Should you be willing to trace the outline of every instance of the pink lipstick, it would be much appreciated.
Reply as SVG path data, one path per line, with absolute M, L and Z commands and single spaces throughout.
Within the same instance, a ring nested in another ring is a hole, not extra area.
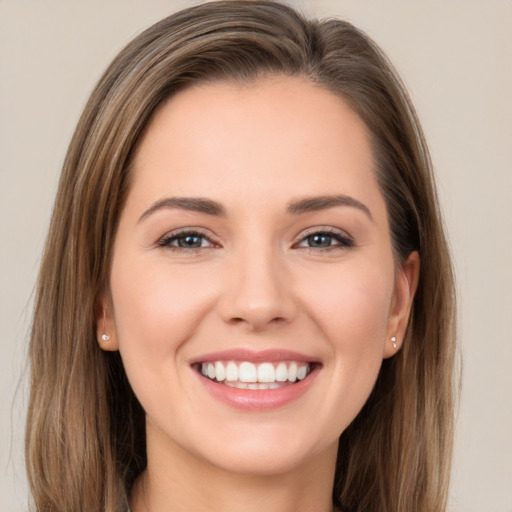
M 299 398 L 307 391 L 314 381 L 316 374 L 320 371 L 321 364 L 311 356 L 294 352 L 281 350 L 254 351 L 241 349 L 206 354 L 193 359 L 190 364 L 209 393 L 226 404 L 239 409 L 250 410 L 266 410 L 281 407 Z

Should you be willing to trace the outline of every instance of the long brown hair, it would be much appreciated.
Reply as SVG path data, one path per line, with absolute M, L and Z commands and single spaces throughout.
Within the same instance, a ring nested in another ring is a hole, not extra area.
M 453 384 L 452 378 L 455 344 L 453 277 L 428 152 L 420 126 L 405 89 L 385 56 L 367 36 L 345 21 L 334 19 L 324 21 L 308 20 L 288 6 L 269 1 L 218 1 L 186 9 L 159 22 L 135 38 L 114 60 L 94 90 L 78 123 L 65 160 L 39 276 L 30 348 L 31 388 L 26 437 L 26 461 L 35 509 L 40 512 L 118 512 L 126 509 L 131 486 L 146 464 L 144 414 L 127 381 L 119 354 L 103 352 L 97 344 L 96 307 L 98 295 L 108 289 L 108 272 L 117 222 L 130 184 L 130 164 L 140 136 L 156 108 L 178 90 L 198 82 L 224 80 L 245 83 L 270 74 L 302 76 L 341 96 L 364 121 L 370 133 L 378 182 L 386 201 L 397 265 L 412 251 L 419 250 L 421 262 L 419 284 L 402 350 L 396 356 L 384 361 L 375 387 L 365 407 L 341 437 L 332 502 L 346 512 L 441 512 L 446 506 L 452 445 Z

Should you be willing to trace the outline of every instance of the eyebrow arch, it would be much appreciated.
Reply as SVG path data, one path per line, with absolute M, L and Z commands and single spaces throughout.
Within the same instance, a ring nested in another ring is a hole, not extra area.
M 352 197 L 344 195 L 328 195 L 322 196 L 306 197 L 289 203 L 287 210 L 289 214 L 297 215 L 308 212 L 322 210 L 339 206 L 346 206 L 353 207 L 365 213 L 368 218 L 373 221 L 372 215 L 368 207 L 363 203 Z
M 200 198 L 174 197 L 170 197 L 157 201 L 141 215 L 138 221 L 139 222 L 151 215 L 153 213 L 161 209 L 171 208 L 175 208 L 218 216 L 226 216 L 226 209 L 219 203 L 210 199 Z

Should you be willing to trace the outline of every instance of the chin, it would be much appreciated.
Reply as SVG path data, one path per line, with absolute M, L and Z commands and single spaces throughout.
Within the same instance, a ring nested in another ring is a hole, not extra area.
M 313 457 L 310 455 L 293 451 L 288 451 L 269 449 L 267 448 L 262 450 L 256 450 L 249 452 L 238 451 L 232 454 L 227 454 L 221 459 L 217 458 L 212 462 L 216 467 L 226 472 L 243 476 L 254 476 L 267 477 L 291 473 L 310 463 Z
M 210 464 L 226 472 L 241 475 L 265 477 L 293 473 L 311 465 L 319 458 L 328 454 L 336 456 L 338 441 L 338 437 L 334 436 L 330 443 L 325 439 L 315 443 L 312 436 L 307 433 L 301 435 L 294 429 L 281 428 L 276 432 L 269 428 L 260 428 L 259 432 L 254 429 L 249 431 L 242 429 L 236 433 L 226 432 L 226 439 L 220 439 L 213 445 L 208 445 L 202 453 L 196 453 L 201 457 L 208 460 Z

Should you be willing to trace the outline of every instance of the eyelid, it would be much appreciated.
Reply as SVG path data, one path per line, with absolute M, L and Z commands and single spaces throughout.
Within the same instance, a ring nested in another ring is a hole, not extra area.
M 355 243 L 352 236 L 344 230 L 330 226 L 314 226 L 303 231 L 296 237 L 297 241 L 292 245 L 295 248 L 309 249 L 315 251 L 323 251 L 331 249 L 344 249 L 354 247 Z M 325 234 L 336 239 L 340 243 L 324 248 L 304 247 L 300 247 L 299 244 L 305 241 L 309 237 L 316 234 Z
M 292 244 L 292 248 L 310 249 L 314 251 L 323 251 L 331 249 L 345 249 L 355 246 L 353 237 L 344 230 L 330 226 L 313 226 L 299 233 L 295 238 L 296 241 Z M 190 226 L 173 230 L 160 237 L 156 243 L 158 247 L 179 251 L 192 252 L 212 248 L 222 247 L 216 236 L 209 231 L 203 228 Z M 324 234 L 330 236 L 335 239 L 338 243 L 327 247 L 301 247 L 299 244 L 303 242 L 309 237 L 316 234 Z M 187 235 L 198 236 L 207 240 L 211 244 L 206 247 L 194 247 L 188 248 L 171 245 L 171 242 Z
M 160 237 L 156 244 L 159 247 L 179 251 L 184 251 L 189 252 L 218 247 L 220 247 L 220 244 L 212 233 L 198 227 L 187 227 L 183 228 L 179 228 L 171 231 Z M 187 248 L 171 245 L 171 242 L 187 235 L 198 236 L 203 238 L 209 241 L 211 245 L 207 247 Z

